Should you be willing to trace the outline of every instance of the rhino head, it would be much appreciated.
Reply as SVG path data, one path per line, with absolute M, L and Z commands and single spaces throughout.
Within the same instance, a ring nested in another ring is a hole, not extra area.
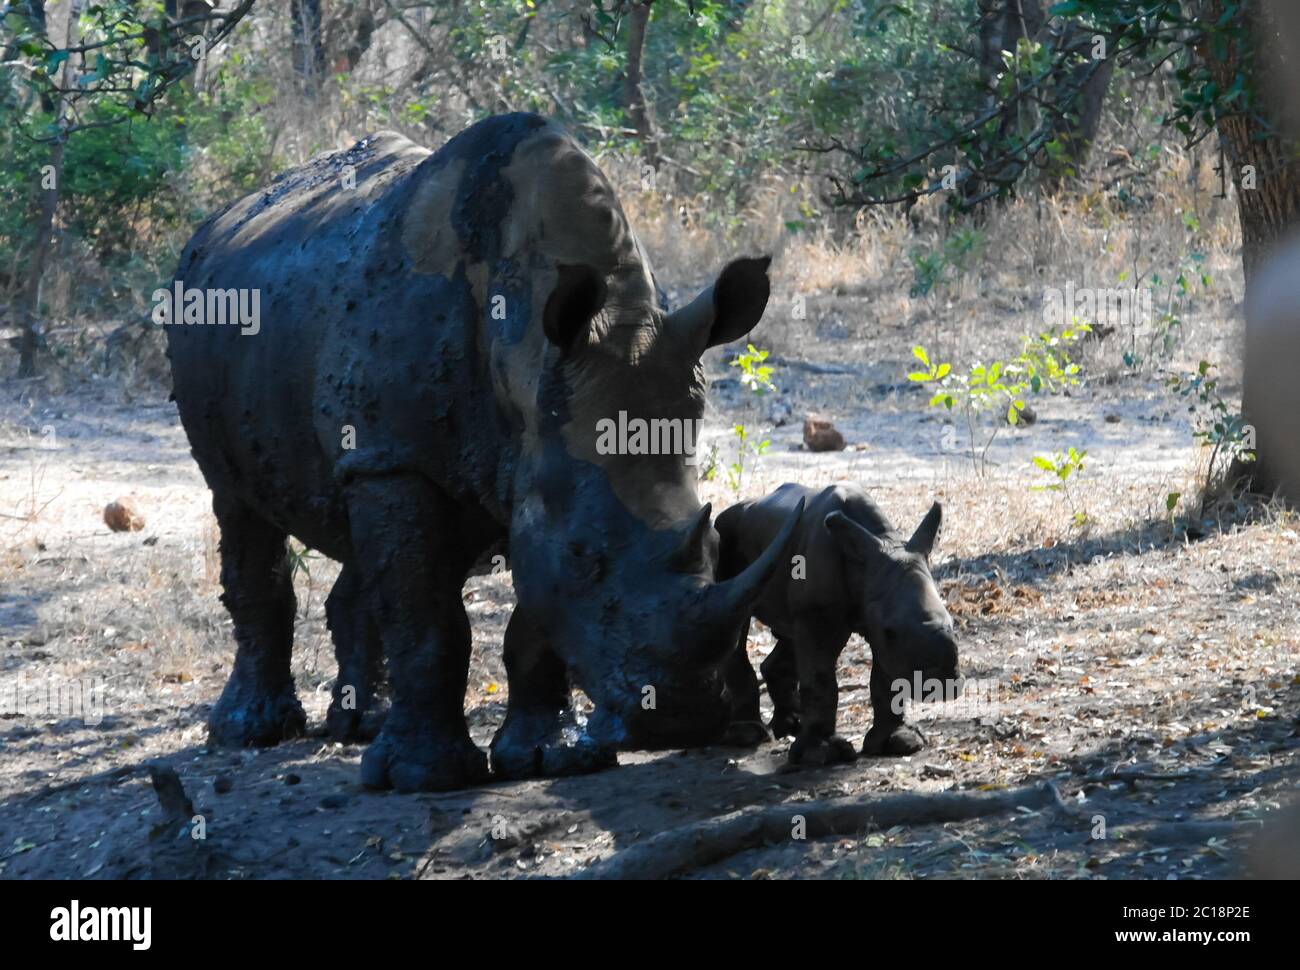
M 596 707 L 587 731 L 598 744 L 619 748 L 654 748 L 707 743 L 720 737 L 730 715 L 719 664 L 734 647 L 760 591 L 792 546 L 798 513 L 748 571 L 725 582 L 715 582 L 719 538 L 694 490 L 697 474 L 689 449 L 704 411 L 704 381 L 700 358 L 705 349 L 742 337 L 759 321 L 769 296 L 768 258 L 733 261 L 694 302 L 670 314 L 655 301 L 653 280 L 641 264 L 625 269 L 635 278 L 612 280 L 593 267 L 563 266 L 546 304 L 543 327 L 548 345 L 536 393 L 536 409 L 523 435 L 510 540 L 518 607 Z M 608 441 L 609 426 L 639 427 L 659 436 L 655 441 Z
M 878 536 L 838 511 L 826 516 L 825 524 L 844 556 L 847 588 L 852 591 L 858 608 L 854 629 L 870 643 L 874 663 L 882 669 L 891 688 L 907 684 L 906 692 L 913 695 L 919 678 L 927 698 L 937 694 L 947 700 L 956 699 L 961 689 L 957 645 L 952 621 L 934 583 L 928 561 L 941 524 L 942 508 L 936 501 L 912 536 L 903 544 L 889 536 Z

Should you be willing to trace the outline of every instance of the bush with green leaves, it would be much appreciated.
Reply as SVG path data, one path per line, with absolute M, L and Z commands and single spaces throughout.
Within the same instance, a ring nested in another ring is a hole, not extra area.
M 1198 289 L 1207 290 L 1213 288 L 1213 278 L 1205 267 L 1205 253 L 1189 245 L 1184 251 L 1169 280 L 1157 272 L 1137 277 L 1127 271 L 1120 274 L 1119 284 L 1135 288 L 1145 282 L 1154 290 L 1154 301 L 1160 307 L 1155 312 L 1144 343 L 1140 342 L 1137 328 L 1133 328 L 1122 358 L 1127 367 L 1138 371 L 1154 360 L 1170 358 L 1180 343 L 1183 330 L 1182 315 L 1190 305 Z M 1184 212 L 1181 217 L 1185 227 L 1192 236 L 1200 230 L 1200 222 L 1194 213 Z
M 943 50 L 968 43 L 967 27 L 978 15 L 978 0 L 917 0 L 904 4 L 874 0 L 816 8 L 783 0 L 655 0 L 650 10 L 642 60 L 641 86 L 654 118 L 661 158 L 686 193 L 708 194 L 712 203 L 700 216 L 712 229 L 733 226 L 768 174 L 825 173 L 838 185 L 845 174 L 828 143 L 869 144 L 882 158 L 896 151 L 926 116 L 926 102 L 959 100 L 973 106 L 981 99 L 976 70 L 952 71 Z M 491 94 L 515 107 L 540 107 L 580 130 L 596 151 L 638 152 L 643 149 L 629 123 L 621 83 L 627 66 L 630 0 L 593 0 L 579 13 L 586 27 L 574 37 L 572 8 L 514 0 L 498 4 L 472 3 L 455 9 L 458 58 L 464 75 L 473 78 L 482 58 L 474 53 L 492 35 L 505 35 L 511 54 L 495 73 Z M 799 216 L 787 221 L 793 232 L 810 227 L 822 217 L 818 199 L 798 199 Z M 473 95 L 483 98 L 482 81 L 475 81 Z
M 1029 486 L 1032 490 L 1058 492 L 1063 496 L 1071 512 L 1071 520 L 1074 526 L 1079 527 L 1087 525 L 1090 521 L 1087 511 L 1079 507 L 1071 490 L 1071 479 L 1077 480 L 1084 469 L 1084 459 L 1087 453 L 1070 446 L 1065 452 L 1058 451 L 1051 455 L 1036 455 L 1030 460 L 1035 467 L 1051 475 L 1051 480 L 1046 483 Z
M 223 11 L 212 7 L 182 17 L 157 0 L 99 0 L 66 8 L 57 36 L 41 4 L 7 4 L 0 13 L 0 46 L 7 52 L 0 68 L 0 130 L 8 164 L 0 172 L 0 266 L 22 330 L 19 373 L 31 376 L 44 312 L 41 281 L 54 260 L 72 254 L 69 265 L 89 253 L 98 266 L 83 275 L 108 278 L 109 295 L 79 286 L 73 289 L 82 304 L 111 312 L 113 296 L 129 301 L 176 255 L 168 233 L 192 221 L 184 193 L 176 191 L 179 174 L 189 166 L 191 128 L 185 111 L 200 101 L 185 80 L 192 77 L 196 66 L 242 22 L 252 8 L 252 0 L 242 0 Z
M 955 371 L 949 362 L 932 362 L 924 346 L 916 346 L 912 352 L 925 368 L 908 374 L 909 381 L 935 385 L 936 389 L 929 401 L 931 407 L 943 407 L 949 412 L 959 412 L 965 420 L 970 437 L 969 453 L 973 468 L 981 475 L 987 470 L 987 452 L 1004 424 L 1018 425 L 1026 394 L 1055 393 L 1080 382 L 1081 367 L 1072 357 L 1072 349 L 1091 328 L 1088 324 L 1078 324 L 1058 331 L 1047 331 L 1022 338 L 1021 352 L 1009 360 L 973 364 L 964 372 Z M 998 414 L 991 431 L 980 432 L 983 415 L 990 412 Z M 983 437 L 983 444 L 976 452 L 977 439 Z
M 1217 365 L 1202 359 L 1195 373 L 1168 376 L 1167 386 L 1176 394 L 1187 401 L 1187 410 L 1193 417 L 1193 437 L 1211 451 L 1201 486 L 1203 501 L 1236 463 L 1250 464 L 1255 460 L 1255 430 L 1242 414 L 1231 407 L 1219 391 L 1219 379 L 1213 372 Z
M 947 14 L 964 35 L 949 40 L 946 29 L 925 28 L 926 11 L 916 4 L 879 4 L 896 12 L 888 21 L 896 31 L 922 30 L 932 49 L 921 60 L 929 74 L 950 80 L 938 89 L 902 75 L 905 90 L 926 92 L 911 111 L 902 111 L 870 136 L 828 138 L 821 149 L 839 164 L 839 202 L 855 207 L 904 201 L 943 191 L 949 204 L 963 209 L 1010 193 L 1042 171 L 1077 176 L 1071 122 L 1081 115 L 1088 85 L 1109 68 L 1124 78 L 1144 79 L 1157 74 L 1173 90 L 1158 96 L 1169 101 L 1156 120 L 1191 147 L 1222 122 L 1261 115 L 1261 98 L 1253 71 L 1252 18 L 1267 26 L 1269 19 L 1256 14 L 1260 0 L 1066 0 L 1033 5 L 1042 16 L 1040 28 L 1030 28 L 1030 8 L 981 1 L 977 4 L 948 3 Z M 980 73 L 981 45 L 974 40 L 1002 14 L 1019 17 L 1021 30 L 1039 29 L 1034 40 L 1022 36 L 1012 49 L 1002 51 L 1002 70 L 991 79 Z M 961 191 L 952 193 L 952 179 L 937 175 L 946 164 L 954 166 Z
M 948 285 L 961 280 L 964 274 L 976 264 L 982 256 L 986 237 L 982 231 L 969 228 L 958 228 L 947 236 L 941 246 L 936 250 L 914 249 L 908 254 L 913 267 L 913 282 L 909 292 L 912 297 L 926 297 L 942 285 Z
M 152 282 L 171 274 L 175 258 L 173 234 L 186 232 L 219 206 L 267 181 L 274 167 L 270 140 L 264 119 L 249 107 L 246 93 L 236 97 L 220 93 L 213 99 L 182 91 L 151 119 L 110 123 L 126 109 L 108 103 L 94 107 L 90 116 L 108 123 L 85 129 L 67 142 L 60 197 L 61 231 L 66 239 L 80 240 L 109 276 L 129 275 L 127 290 L 153 289 Z M 21 274 L 30 250 L 33 226 L 30 214 L 34 172 L 41 172 L 47 148 L 13 133 L 5 141 L 11 164 L 0 168 L 0 265 L 7 271 L 16 264 Z M 98 293 L 90 289 L 83 294 L 98 311 L 109 310 Z M 39 119 L 29 118 L 26 123 L 40 125 Z
M 115 115 L 129 114 L 128 110 L 115 104 L 96 105 L 92 116 L 107 123 L 105 127 L 88 128 L 69 141 L 65 157 L 62 202 L 66 228 L 85 240 L 102 263 L 109 265 L 133 251 L 140 237 L 177 224 L 181 218 L 180 201 L 167 183 L 184 165 L 188 135 L 183 124 L 174 117 L 112 124 Z
M 753 417 L 756 402 L 768 393 L 776 390 L 776 385 L 770 380 L 775 368 L 765 363 L 770 353 L 766 350 L 761 350 L 748 343 L 746 351 L 735 358 L 730 365 L 739 369 L 741 386 L 749 392 L 747 408 L 748 416 Z M 733 433 L 736 439 L 736 459 L 727 468 L 728 484 L 738 495 L 742 489 L 745 470 L 753 466 L 770 447 L 770 440 L 758 437 L 751 427 L 745 423 L 738 423 L 733 426 Z

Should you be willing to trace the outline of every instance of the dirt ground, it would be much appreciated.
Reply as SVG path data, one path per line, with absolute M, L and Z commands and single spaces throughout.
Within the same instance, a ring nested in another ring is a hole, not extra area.
M 203 825 L 202 854 L 178 863 L 215 878 L 464 878 L 572 875 L 658 833 L 730 813 L 786 805 L 794 818 L 808 800 L 914 793 L 1010 791 L 1049 780 L 1072 810 L 1026 809 L 958 822 L 917 821 L 821 838 L 782 838 L 680 871 L 691 878 L 1219 878 L 1239 873 L 1257 823 L 1295 795 L 1300 778 L 1300 548 L 1295 515 L 1261 502 L 1230 502 L 1198 519 L 1165 515 L 1167 493 L 1192 494 L 1199 459 L 1183 407 L 1152 372 L 1087 383 L 1067 396 L 1037 400 L 1034 425 L 998 433 L 985 475 L 973 472 L 964 441 L 907 381 L 911 341 L 883 325 L 813 342 L 772 338 L 781 393 L 751 404 L 722 356 L 711 357 L 708 433 L 725 459 L 736 421 L 759 426 L 772 445 L 735 491 L 720 472 L 700 488 L 716 509 L 784 482 L 861 481 L 904 528 L 913 526 L 936 497 L 946 509 L 934 571 L 961 633 L 963 672 L 985 686 L 980 696 L 912 710 L 930 745 L 909 759 L 870 758 L 830 769 L 788 767 L 788 740 L 750 749 L 621 754 L 620 767 L 594 776 L 505 784 L 430 796 L 367 792 L 357 784 L 361 747 L 336 745 L 320 734 L 265 751 L 207 751 L 204 721 L 229 672 L 234 649 L 217 582 L 216 532 L 205 489 L 164 388 L 130 392 L 106 380 L 51 394 L 40 381 L 0 383 L 0 704 L 0 854 L 3 877 L 142 878 L 174 872 L 176 844 L 145 771 L 150 762 L 174 768 Z M 471 579 L 464 591 L 475 639 L 466 709 L 474 738 L 484 748 L 505 713 L 506 689 L 499 645 L 513 598 L 508 574 Z M 334 667 L 322 606 L 337 566 L 308 552 L 301 559 L 295 677 L 311 726 L 321 729 Z M 869 648 L 855 637 L 840 659 L 840 731 L 858 744 L 869 725 Z M 1029 490 L 1028 456 L 1072 445 L 1086 446 L 1090 462 L 1071 495 Z M 845 451 L 812 455 L 800 446 L 802 417 L 813 410 L 831 415 L 850 443 Z M 146 520 L 141 532 L 110 533 L 101 520 L 105 503 L 128 495 Z M 756 665 L 773 645 L 769 632 L 755 624 L 749 648 Z M 815 315 L 821 328 L 838 313 L 831 299 Z

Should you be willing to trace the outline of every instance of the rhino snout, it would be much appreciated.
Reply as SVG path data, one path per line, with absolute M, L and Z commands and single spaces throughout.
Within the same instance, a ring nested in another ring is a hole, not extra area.
M 915 701 L 927 702 L 958 700 L 964 689 L 964 680 L 961 675 L 956 641 L 946 629 L 915 634 L 907 641 L 897 668 L 907 672 L 897 675 L 898 686 Z
M 925 668 L 925 681 L 938 681 L 942 686 L 941 700 L 952 701 L 960 698 L 965 683 L 961 676 L 957 645 L 950 636 L 943 636 L 933 647 L 934 658 Z

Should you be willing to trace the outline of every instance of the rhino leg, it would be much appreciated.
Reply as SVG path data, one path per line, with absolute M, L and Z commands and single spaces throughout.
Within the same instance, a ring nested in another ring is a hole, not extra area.
M 571 707 L 568 679 L 564 664 L 521 610 L 517 608 L 510 617 L 504 639 L 504 660 L 507 671 L 509 695 L 506 719 L 491 742 L 491 760 L 494 777 L 505 779 L 560 776 L 592 772 L 617 765 L 616 752 L 598 744 L 581 728 Z
M 798 735 L 800 726 L 799 711 L 799 680 L 795 649 L 790 640 L 778 637 L 775 647 L 763 661 L 760 668 L 774 707 L 773 715 L 769 726 L 775 738 Z
M 854 761 L 856 753 L 851 743 L 835 734 L 838 700 L 838 686 L 836 678 L 836 662 L 848 637 L 848 631 L 818 624 L 799 624 L 794 643 L 794 650 L 798 671 L 800 724 L 797 736 L 790 749 L 789 759 L 792 764 L 825 765 Z
M 925 740 L 919 729 L 905 723 L 902 715 L 895 712 L 890 685 L 891 679 L 878 662 L 873 664 L 870 682 L 870 690 L 873 712 L 873 723 L 864 740 L 862 755 L 903 756 L 915 753 L 925 747 Z
M 721 741 L 723 745 L 742 747 L 753 747 L 771 739 L 761 719 L 759 683 L 747 654 L 749 624 L 747 620 L 740 632 L 737 646 L 726 660 L 723 670 L 727 694 L 731 709 L 731 720 Z
M 377 703 L 376 692 L 384 686 L 382 646 L 379 631 L 360 582 L 360 572 L 354 563 L 345 563 L 326 601 L 325 608 L 328 628 L 332 635 L 338 667 L 338 675 L 333 688 L 333 699 L 327 715 L 327 725 L 331 736 L 338 741 L 370 740 L 378 733 L 386 713 L 385 706 Z
M 214 508 L 220 531 L 222 600 L 232 617 L 237 648 L 233 671 L 208 720 L 208 744 L 233 747 L 267 746 L 305 733 L 305 714 L 295 694 L 290 664 L 296 603 L 286 551 L 286 535 L 239 502 L 214 496 Z
M 353 553 L 383 645 L 391 681 L 392 706 L 382 728 L 362 758 L 362 782 L 368 787 L 415 791 L 450 790 L 479 782 L 487 778 L 486 759 L 470 738 L 463 711 L 471 643 L 469 622 L 460 596 L 463 579 L 476 551 L 466 548 L 458 528 L 464 517 L 452 501 L 426 480 L 413 474 L 353 481 L 346 490 Z

